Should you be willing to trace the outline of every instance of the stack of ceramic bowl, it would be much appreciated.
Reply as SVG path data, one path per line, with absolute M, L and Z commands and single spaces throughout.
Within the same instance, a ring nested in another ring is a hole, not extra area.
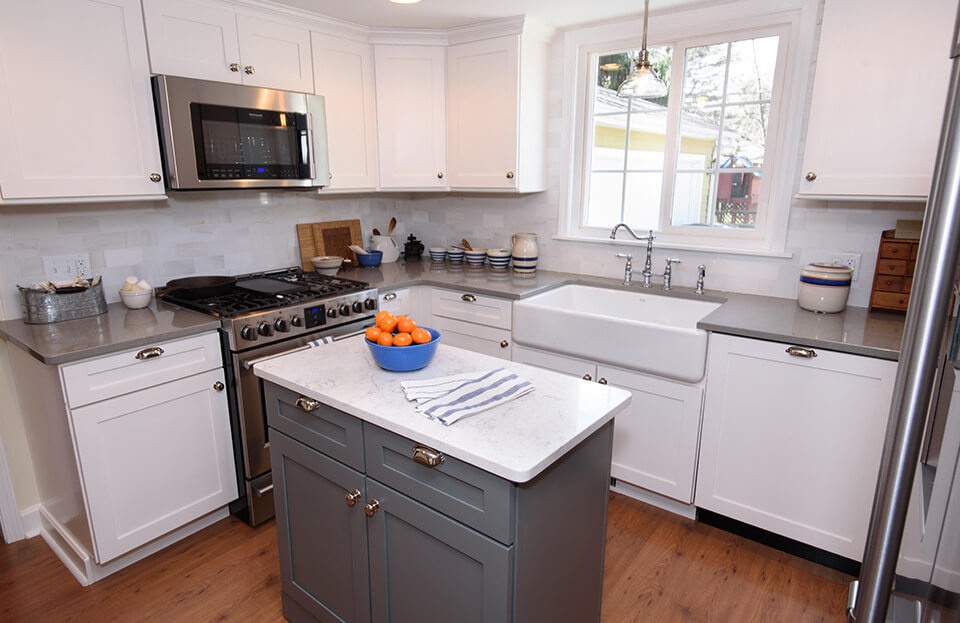
M 465 256 L 467 264 L 473 266 L 481 266 L 485 263 L 487 256 L 487 249 L 474 249 L 465 250 Z
M 463 262 L 464 258 L 464 249 L 459 247 L 452 247 L 452 246 L 447 249 L 447 257 L 451 263 L 459 263 Z
M 823 313 L 835 313 L 844 310 L 849 294 L 853 270 L 850 266 L 830 263 L 813 263 L 805 266 L 801 272 L 798 294 L 798 302 L 801 308 L 811 311 Z
M 511 250 L 507 249 L 487 249 L 487 255 L 488 261 L 491 267 L 495 269 L 506 269 L 509 265 L 511 257 Z
M 446 249 L 442 247 L 430 247 L 429 250 L 431 260 L 435 262 L 443 262 L 446 258 Z

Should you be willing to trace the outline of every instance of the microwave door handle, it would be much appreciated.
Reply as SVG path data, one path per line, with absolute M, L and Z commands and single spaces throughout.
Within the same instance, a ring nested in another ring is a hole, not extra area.
M 307 126 L 306 130 L 301 132 L 301 148 L 302 158 L 307 160 L 303 163 L 308 165 L 311 180 L 316 180 L 316 172 L 315 159 L 313 156 L 313 129 L 312 114 L 307 113 L 306 118 Z

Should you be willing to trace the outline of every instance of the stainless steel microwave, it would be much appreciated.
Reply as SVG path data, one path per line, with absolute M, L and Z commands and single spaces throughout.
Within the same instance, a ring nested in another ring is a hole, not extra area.
M 327 185 L 329 177 L 324 101 L 322 96 L 169 76 L 154 76 L 153 85 L 167 184 L 170 189 L 207 189 L 309 187 Z

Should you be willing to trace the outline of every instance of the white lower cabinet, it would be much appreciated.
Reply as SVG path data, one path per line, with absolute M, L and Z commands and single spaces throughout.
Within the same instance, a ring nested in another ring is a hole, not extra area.
M 430 290 L 430 321 L 433 327 L 441 332 L 443 343 L 507 360 L 512 359 L 512 341 L 511 337 L 512 317 L 512 304 L 509 300 L 483 295 L 478 295 L 468 291 L 459 291 L 434 288 Z
M 465 322 L 440 316 L 433 318 L 433 327 L 441 332 L 443 343 L 468 350 L 511 361 L 512 356 L 511 333 L 507 330 Z
M 693 501 L 703 390 L 702 384 L 686 384 L 517 345 L 513 347 L 513 360 L 625 389 L 633 393 L 630 405 L 616 417 L 611 475 L 627 483 L 688 504 Z
M 796 350 L 790 344 L 712 334 L 707 365 L 707 385 L 695 499 L 695 505 L 854 560 L 862 559 L 896 370 L 896 362 L 816 349 L 814 357 L 804 357 L 811 349 Z

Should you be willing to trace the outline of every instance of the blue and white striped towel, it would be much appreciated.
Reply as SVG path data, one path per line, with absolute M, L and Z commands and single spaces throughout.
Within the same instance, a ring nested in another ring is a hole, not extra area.
M 401 385 L 408 400 L 414 400 L 418 403 L 415 409 L 432 419 L 438 420 L 445 425 L 450 425 L 460 419 L 505 403 L 534 390 L 533 384 L 503 367 L 495 370 L 414 381 L 402 381 Z

